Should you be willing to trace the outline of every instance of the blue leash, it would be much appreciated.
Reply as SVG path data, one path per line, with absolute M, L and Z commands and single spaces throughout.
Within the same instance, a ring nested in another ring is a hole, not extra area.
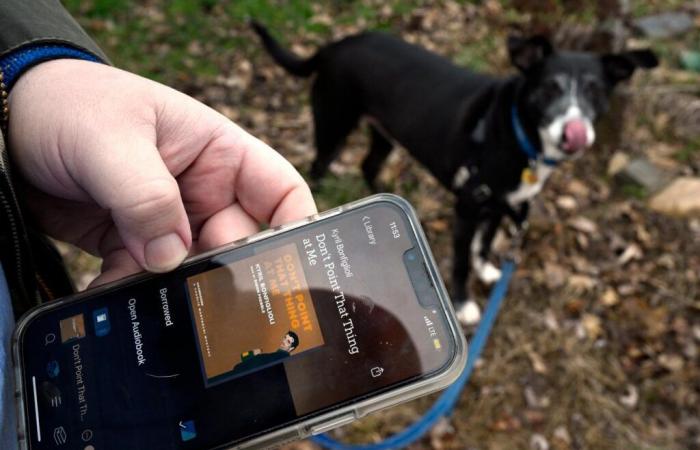
M 502 265 L 502 276 L 492 290 L 485 311 L 468 349 L 468 358 L 466 366 L 459 378 L 444 392 L 422 418 L 403 431 L 392 436 L 376 444 L 358 445 L 345 444 L 334 440 L 327 435 L 313 436 L 312 440 L 317 444 L 330 450 L 386 450 L 403 448 L 415 442 L 425 434 L 444 416 L 451 414 L 460 397 L 461 392 L 471 376 L 475 365 L 487 341 L 501 305 L 506 295 L 515 267 L 515 261 L 508 259 Z

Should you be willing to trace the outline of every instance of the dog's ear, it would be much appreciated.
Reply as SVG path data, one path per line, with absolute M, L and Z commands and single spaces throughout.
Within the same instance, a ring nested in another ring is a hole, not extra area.
M 629 79 L 637 68 L 649 69 L 658 66 L 659 61 L 654 52 L 648 49 L 628 51 L 616 54 L 607 54 L 602 56 L 601 59 L 605 72 L 609 79 L 614 83 Z
M 536 35 L 528 38 L 513 36 L 509 36 L 507 42 L 510 58 L 513 65 L 523 72 L 527 72 L 538 63 L 545 59 L 548 56 L 553 53 L 553 48 L 547 37 L 540 35 Z

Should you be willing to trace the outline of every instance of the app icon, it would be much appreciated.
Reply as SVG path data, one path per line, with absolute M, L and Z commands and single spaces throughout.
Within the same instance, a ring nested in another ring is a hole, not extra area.
M 62 343 L 64 343 L 85 337 L 85 331 L 84 314 L 79 314 L 74 316 L 64 319 L 59 322 L 61 338 Z
M 53 408 L 58 408 L 62 403 L 62 396 L 60 391 L 58 387 L 51 383 L 47 381 L 43 381 L 40 386 L 40 390 L 43 397 L 46 402 Z
M 54 441 L 57 446 L 64 445 L 67 441 L 67 434 L 65 429 L 63 426 L 59 426 L 54 429 L 53 434 Z
M 59 362 L 55 360 L 51 360 L 47 365 L 47 373 L 50 379 L 51 378 L 55 378 L 59 375 L 60 371 Z
M 94 327 L 96 336 L 101 337 L 106 336 L 111 330 L 111 326 L 109 318 L 108 309 L 105 307 L 92 312 Z
M 84 442 L 89 442 L 93 437 L 93 431 L 90 429 L 84 429 L 81 434 L 81 438 L 83 441 Z
M 56 338 L 56 335 L 53 333 L 48 333 L 45 337 L 45 345 L 47 346 L 55 342 Z
M 180 421 L 179 424 L 181 439 L 184 442 L 189 441 L 196 438 L 196 432 L 195 425 L 193 420 L 186 421 Z

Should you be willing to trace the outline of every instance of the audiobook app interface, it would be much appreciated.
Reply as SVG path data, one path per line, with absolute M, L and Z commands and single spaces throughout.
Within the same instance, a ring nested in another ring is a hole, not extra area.
M 143 449 L 204 448 L 247 438 L 302 417 L 438 370 L 451 360 L 454 352 L 442 311 L 419 303 L 404 258 L 416 246 L 404 213 L 390 203 L 362 207 L 344 216 L 327 219 L 271 239 L 239 247 L 207 261 L 195 263 L 163 276 L 133 284 L 38 317 L 24 333 L 25 347 L 41 351 L 23 355 L 29 414 L 26 419 L 31 433 L 31 448 Z

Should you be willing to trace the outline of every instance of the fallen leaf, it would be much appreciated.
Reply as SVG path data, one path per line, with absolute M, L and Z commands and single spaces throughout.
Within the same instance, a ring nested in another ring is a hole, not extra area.
M 584 292 L 591 291 L 597 285 L 597 281 L 593 278 L 586 275 L 577 274 L 573 274 L 568 277 L 567 284 L 573 291 L 578 292 Z
M 582 317 L 582 324 L 586 332 L 588 337 L 594 340 L 601 336 L 603 331 L 602 326 L 601 320 L 598 316 L 591 314 L 584 314 Z
M 505 415 L 500 418 L 491 424 L 490 428 L 496 431 L 513 431 L 521 429 L 522 427 L 521 421 L 516 417 L 511 415 Z
M 431 230 L 436 232 L 441 233 L 445 232 L 449 230 L 449 221 L 444 219 L 435 219 L 428 222 L 427 223 L 427 227 Z
M 620 403 L 630 409 L 634 409 L 638 405 L 639 396 L 638 389 L 634 385 L 628 384 L 626 388 L 625 393 L 619 397 Z
M 546 374 L 548 371 L 547 365 L 546 365 L 542 356 L 535 352 L 532 348 L 528 347 L 526 350 L 529 359 L 535 372 L 541 374 Z
M 559 440 L 568 447 L 572 441 L 570 434 L 565 426 L 558 426 L 553 433 L 553 440 Z
M 676 354 L 663 354 L 659 356 L 659 364 L 663 367 L 672 372 L 677 372 L 681 370 L 685 365 L 684 361 L 682 357 Z
M 618 258 L 618 264 L 624 266 L 629 262 L 633 260 L 638 260 L 643 257 L 643 253 L 641 248 L 637 244 L 633 243 L 626 247 L 622 254 Z
M 598 228 L 595 222 L 585 217 L 581 216 L 577 216 L 572 218 L 566 223 L 570 226 L 576 230 L 588 234 L 593 235 L 598 233 Z
M 533 450 L 549 450 L 550 446 L 547 440 L 543 435 L 539 434 L 532 434 L 530 441 L 530 448 Z
M 526 386 L 523 393 L 527 404 L 530 408 L 547 408 L 550 404 L 550 400 L 548 396 L 545 395 L 539 396 L 531 386 Z
M 568 273 L 562 266 L 551 262 L 545 263 L 544 271 L 545 283 L 549 289 L 554 289 L 561 286 L 566 282 L 566 278 Z
M 607 288 L 601 297 L 601 303 L 606 306 L 609 307 L 617 305 L 619 302 L 619 297 L 616 291 L 612 288 Z
M 540 425 L 545 422 L 546 418 L 545 414 L 542 411 L 529 409 L 524 411 L 524 418 L 527 423 L 531 426 L 536 426 Z

